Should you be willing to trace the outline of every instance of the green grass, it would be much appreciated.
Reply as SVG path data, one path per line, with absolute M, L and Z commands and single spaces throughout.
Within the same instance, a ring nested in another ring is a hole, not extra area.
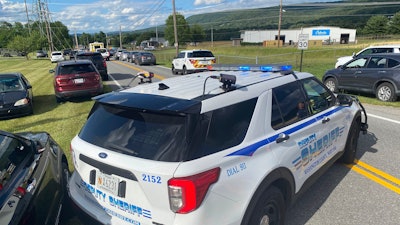
M 54 68 L 55 64 L 53 64 L 47 59 L 33 59 L 27 60 L 24 58 L 0 58 L 0 72 L 12 72 L 16 71 L 24 74 L 32 84 L 34 96 L 34 115 L 6 120 L 0 120 L 0 129 L 12 132 L 33 131 L 45 131 L 52 135 L 55 140 L 59 143 L 66 153 L 70 165 L 70 169 L 73 169 L 69 152 L 69 146 L 72 139 L 79 131 L 86 120 L 87 115 L 93 104 L 91 100 L 74 101 L 74 102 L 69 101 L 62 104 L 57 104 L 54 95 L 52 75 L 48 71 Z M 221 44 L 212 46 L 196 46 L 195 48 L 211 49 L 219 59 L 221 63 L 243 63 L 246 59 L 253 64 L 258 57 L 259 63 L 271 63 L 287 62 L 293 65 L 295 70 L 299 70 L 301 51 L 293 47 L 287 47 L 271 49 L 253 46 L 243 47 L 233 47 L 228 44 Z M 351 54 L 366 46 L 349 46 L 324 46 L 316 48 L 311 48 L 304 51 L 302 70 L 313 74 L 320 79 L 327 70 L 333 68 L 336 61 L 337 57 Z M 161 51 L 155 51 L 157 58 L 159 64 L 170 66 L 175 53 L 175 48 Z M 379 101 L 373 96 L 359 96 L 361 102 L 370 104 L 400 107 L 400 101 L 387 103 Z M 105 91 L 110 91 L 110 87 L 105 86 Z
M 52 74 L 49 73 L 49 69 L 53 69 L 55 65 L 48 60 L 35 60 L 15 59 L 9 59 L 7 60 L 0 60 L 0 72 L 20 72 L 24 74 L 33 86 L 34 102 L 34 115 L 6 120 L 0 120 L 0 128 L 4 130 L 12 132 L 33 131 L 46 131 L 59 143 L 64 150 L 70 163 L 70 170 L 72 165 L 69 152 L 69 144 L 73 137 L 77 134 L 84 123 L 88 113 L 93 104 L 91 100 L 72 102 L 66 102 L 62 104 L 57 104 L 55 99 L 53 85 Z

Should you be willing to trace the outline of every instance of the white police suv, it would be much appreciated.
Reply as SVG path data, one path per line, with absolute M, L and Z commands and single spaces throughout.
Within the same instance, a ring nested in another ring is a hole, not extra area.
M 231 65 L 214 65 L 209 71 L 140 85 L 127 89 L 98 96 L 85 124 L 79 134 L 70 142 L 75 170 L 69 182 L 69 193 L 73 201 L 89 215 L 104 224 L 167 225 L 250 225 L 283 224 L 286 210 L 303 189 L 325 168 L 338 159 L 350 164 L 354 160 L 359 133 L 367 130 L 366 112 L 356 98 L 345 95 L 334 95 L 317 79 L 309 73 L 293 72 L 290 66 L 266 65 L 235 66 Z
M 177 57 L 173 59 L 172 64 L 172 74 L 179 74 L 177 73 L 186 74 L 195 72 L 199 72 L 207 70 L 207 66 L 213 64 L 217 61 L 216 60 L 212 52 L 208 50 L 197 49 L 193 50 L 185 50 L 180 52 Z

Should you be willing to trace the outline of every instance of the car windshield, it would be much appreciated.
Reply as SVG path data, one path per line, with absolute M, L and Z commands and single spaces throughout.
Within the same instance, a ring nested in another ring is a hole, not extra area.
M 0 77 L 0 92 L 7 92 L 16 91 L 20 91 L 24 90 L 23 84 L 19 78 L 15 76 L 3 76 L 5 77 Z
M 62 75 L 77 74 L 86 73 L 95 72 L 95 71 L 94 67 L 90 64 L 80 64 L 76 65 L 65 65 L 60 67 L 60 71 L 58 75 Z

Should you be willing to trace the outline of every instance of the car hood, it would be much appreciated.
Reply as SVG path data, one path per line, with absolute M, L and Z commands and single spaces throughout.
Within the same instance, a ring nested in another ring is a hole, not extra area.
M 27 97 L 27 92 L 25 91 L 12 91 L 8 92 L 0 92 L 0 106 L 8 104 L 14 103 L 19 100 L 24 98 Z

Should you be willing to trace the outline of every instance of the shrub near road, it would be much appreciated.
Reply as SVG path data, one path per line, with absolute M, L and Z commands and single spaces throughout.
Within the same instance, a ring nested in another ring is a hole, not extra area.
M 9 60 L 0 60 L 0 72 L 20 72 L 25 75 L 33 86 L 34 104 L 34 115 L 6 120 L 0 120 L 0 129 L 12 132 L 33 131 L 46 131 L 57 141 L 64 150 L 69 160 L 70 169 L 72 169 L 72 163 L 69 152 L 69 145 L 71 140 L 79 131 L 86 119 L 88 113 L 93 104 L 90 99 L 82 100 L 73 102 L 69 101 L 62 104 L 57 104 L 55 100 L 52 76 L 48 71 L 56 66 L 48 60 L 35 60 L 15 59 Z

